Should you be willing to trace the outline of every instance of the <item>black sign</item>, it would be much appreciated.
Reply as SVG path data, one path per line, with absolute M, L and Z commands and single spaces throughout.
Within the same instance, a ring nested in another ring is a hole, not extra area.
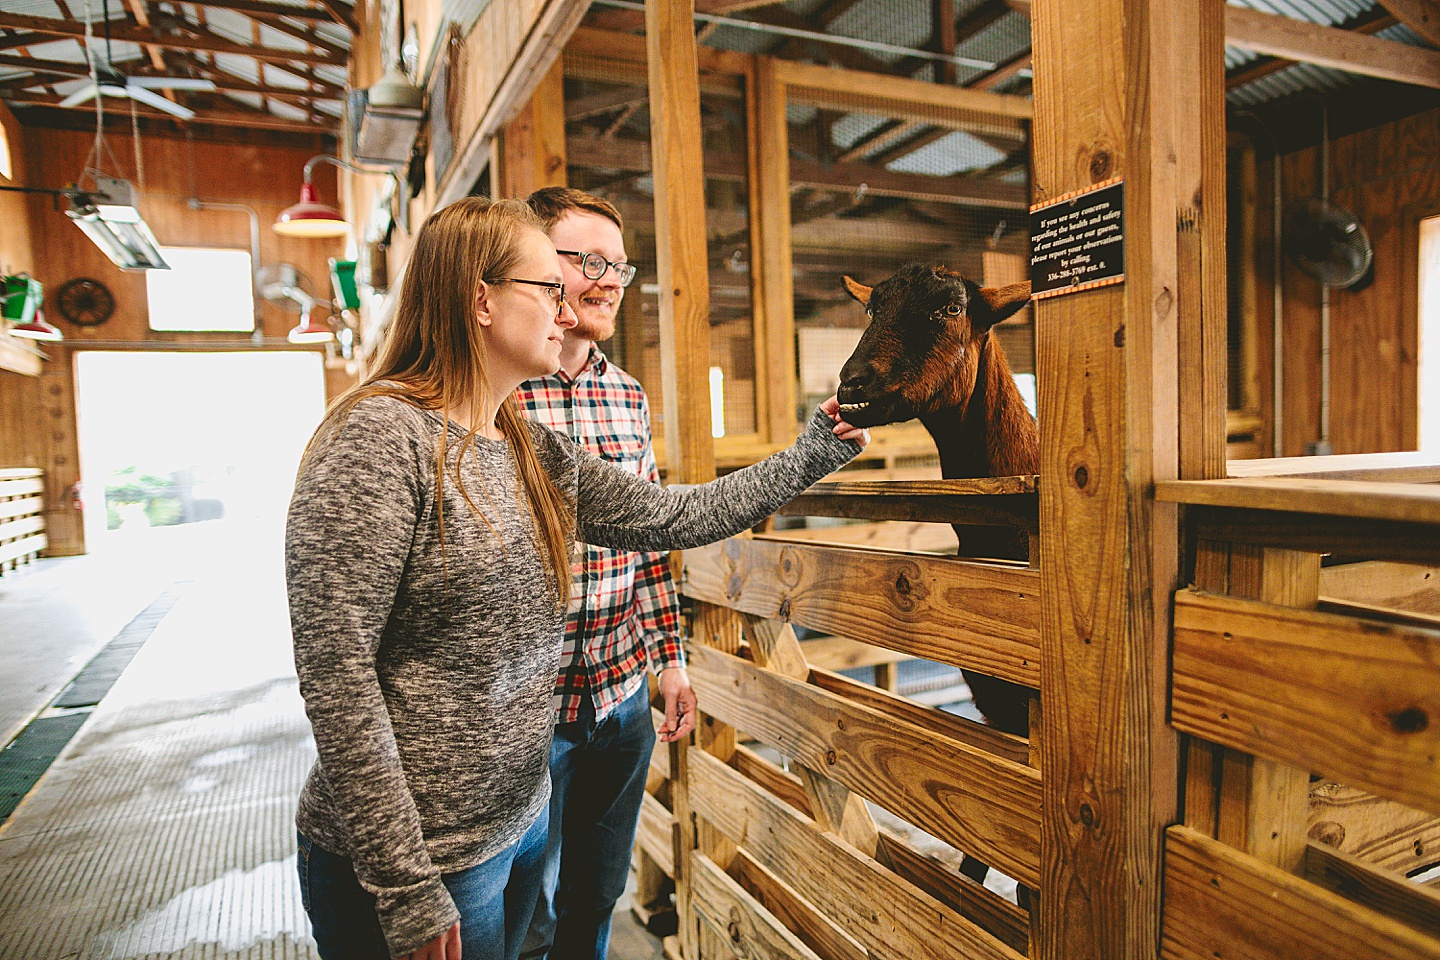
M 1030 218 L 1032 295 L 1037 298 L 1052 296 L 1124 282 L 1124 227 L 1123 180 L 1117 178 L 1083 191 L 1079 191 L 1031 208 Z

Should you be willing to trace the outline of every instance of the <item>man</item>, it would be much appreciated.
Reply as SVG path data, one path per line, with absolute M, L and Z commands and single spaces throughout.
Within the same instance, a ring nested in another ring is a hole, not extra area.
M 687 677 L 678 635 L 678 601 L 665 556 L 587 547 L 577 569 L 556 693 L 557 723 L 551 751 L 552 800 L 545 876 L 522 956 L 606 960 L 612 912 L 625 887 L 654 738 L 646 666 L 657 672 L 666 712 L 659 738 L 668 743 L 686 735 L 694 728 L 696 700 Z M 606 200 L 571 188 L 549 187 L 527 198 L 559 252 L 564 284 L 578 323 L 565 332 L 559 373 L 524 383 L 515 396 L 529 416 L 569 436 L 589 451 L 658 483 L 647 402 L 639 383 L 604 356 L 595 343 L 613 336 L 619 304 L 636 271 L 626 258 L 621 214 Z

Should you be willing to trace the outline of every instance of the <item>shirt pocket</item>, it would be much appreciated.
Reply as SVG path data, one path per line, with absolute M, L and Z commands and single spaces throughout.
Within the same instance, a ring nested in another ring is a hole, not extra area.
M 639 465 L 642 461 L 646 446 L 646 438 L 635 431 L 622 430 L 613 432 L 603 432 L 596 439 L 599 455 L 607 461 L 628 466 L 633 472 L 640 473 Z

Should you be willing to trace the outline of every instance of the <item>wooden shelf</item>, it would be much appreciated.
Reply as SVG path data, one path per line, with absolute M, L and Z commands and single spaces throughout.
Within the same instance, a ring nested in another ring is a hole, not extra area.
M 842 481 L 817 483 L 780 510 L 783 515 L 841 517 L 871 520 L 895 520 L 1011 526 L 1038 533 L 1038 477 L 1032 476 L 916 481 Z
M 1282 476 L 1340 480 L 1366 480 L 1390 482 L 1440 483 L 1440 459 L 1434 453 L 1400 452 L 1245 460 L 1232 460 L 1227 463 L 1227 472 L 1231 478 L 1277 477 Z

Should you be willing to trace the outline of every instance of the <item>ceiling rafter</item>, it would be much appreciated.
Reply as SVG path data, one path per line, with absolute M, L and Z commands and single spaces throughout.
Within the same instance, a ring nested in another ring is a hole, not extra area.
M 261 94 L 283 99 L 322 100 L 343 100 L 344 88 L 323 83 L 309 88 L 291 87 L 256 83 L 228 72 L 218 65 L 203 62 L 191 55 L 182 55 L 201 75 L 215 83 L 217 90 L 223 91 Z M 0 57 L 0 65 L 4 62 Z
M 202 35 L 189 37 L 171 36 L 157 36 L 150 32 L 128 26 L 117 28 L 112 25 L 110 32 L 112 39 L 139 44 L 154 43 L 167 49 L 192 50 L 233 54 L 252 57 L 260 60 L 345 66 L 345 58 L 323 53 L 315 53 L 299 50 L 284 50 L 239 44 L 202 29 Z M 0 13 L 0 28 L 31 31 L 43 34 L 82 39 L 85 35 L 85 25 L 76 22 L 5 13 Z M 35 38 L 27 34 L 11 47 L 35 42 Z M 15 40 L 14 36 L 0 39 L 0 49 L 5 49 L 5 40 Z M 179 20 L 182 25 L 193 27 L 188 21 Z
M 1283 16 L 1226 5 L 1226 44 L 1244 49 L 1362 75 L 1440 89 L 1440 52 L 1363 35 L 1350 31 L 1317 25 Z
M 336 132 L 334 118 L 326 118 L 330 123 L 322 124 L 278 118 L 272 114 L 243 109 L 243 105 L 236 103 L 226 103 L 235 110 L 197 109 L 191 122 L 332 135 Z M 74 108 L 60 108 L 61 97 L 53 95 L 44 96 L 28 94 L 8 101 L 12 107 L 44 107 L 66 109 L 85 109 L 93 111 L 93 105 L 87 103 Z M 177 119 L 169 114 L 145 106 L 135 105 L 136 116 L 171 121 Z
M 586 22 L 587 26 L 620 32 L 627 32 L 643 28 L 645 23 L 644 13 L 640 11 L 621 9 L 590 12 Z M 695 0 L 695 12 L 719 15 L 726 15 L 759 7 L 775 6 L 784 0 Z
M 250 16 L 250 22 L 263 25 L 308 44 L 315 49 L 343 58 L 348 56 L 348 49 L 331 43 L 318 36 L 315 32 L 296 27 L 276 17 L 256 14 Z M 255 39 L 258 44 L 259 40 L 258 34 Z
M 1298 61 L 1277 57 L 1263 57 L 1258 61 L 1238 67 L 1227 75 L 1226 80 L 1227 89 L 1234 89 L 1266 76 L 1295 65 Z M 1338 29 L 1348 30 L 1359 34 L 1372 35 L 1396 25 L 1399 21 L 1378 6 L 1350 22 L 1339 25 Z
M 1435 0 L 1378 0 L 1379 4 L 1406 26 L 1431 45 L 1440 46 L 1440 3 Z
M 350 26 L 337 18 L 335 14 L 328 10 L 312 7 L 270 2 L 263 0 L 171 0 L 175 3 L 184 2 L 196 7 L 223 9 L 246 14 L 255 14 L 287 17 L 298 20 L 336 23 L 343 26 Z

